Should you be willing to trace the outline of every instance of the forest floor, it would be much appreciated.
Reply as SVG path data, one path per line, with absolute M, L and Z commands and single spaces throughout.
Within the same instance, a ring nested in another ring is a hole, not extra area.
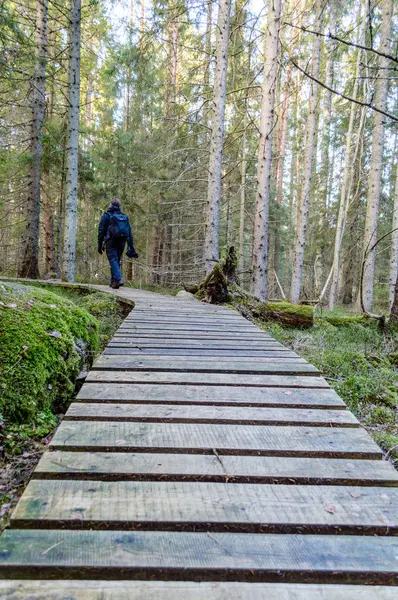
M 0 309 L 2 341 L 0 352 L 0 439 L 2 466 L 0 474 L 0 531 L 6 526 L 10 515 L 43 452 L 77 390 L 79 373 L 89 368 L 93 360 L 104 348 L 131 308 L 120 303 L 114 296 L 100 292 L 84 293 L 51 285 L 28 285 L 0 282 Z
M 368 325 L 353 323 L 335 326 L 325 321 L 322 317 L 353 316 L 343 311 L 325 312 L 321 318 L 316 318 L 314 327 L 309 329 L 287 328 L 274 323 L 255 322 L 259 327 L 266 330 L 279 341 L 292 349 L 322 371 L 327 381 L 342 398 L 364 426 L 398 467 L 398 338 L 397 331 L 381 331 L 377 326 L 376 322 L 370 321 Z

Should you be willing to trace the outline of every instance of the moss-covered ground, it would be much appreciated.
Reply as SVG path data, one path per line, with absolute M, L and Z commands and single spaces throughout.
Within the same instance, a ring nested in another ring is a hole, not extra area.
M 266 330 L 279 341 L 292 349 L 320 369 L 329 383 L 343 399 L 383 448 L 390 453 L 391 457 L 398 461 L 398 337 L 396 331 L 380 331 L 376 321 L 367 319 L 364 323 L 356 319 L 335 318 L 334 325 L 329 320 L 317 319 L 312 329 L 284 328 L 277 324 L 257 322 L 257 325 Z
M 88 293 L 51 286 L 24 285 L 13 282 L 0 282 L 0 443 L 3 462 L 0 479 L 0 522 L 18 495 L 19 487 L 23 485 L 40 456 L 43 441 L 53 431 L 75 394 L 76 381 L 80 372 L 89 368 L 97 353 L 101 351 L 129 311 L 112 295 L 98 292 Z

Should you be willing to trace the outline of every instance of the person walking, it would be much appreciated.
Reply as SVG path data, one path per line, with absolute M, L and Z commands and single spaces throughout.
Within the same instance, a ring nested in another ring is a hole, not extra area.
M 110 288 L 117 289 L 124 285 L 120 266 L 120 262 L 127 242 L 128 248 L 126 255 L 130 258 L 138 258 L 138 254 L 134 247 L 132 232 L 128 216 L 121 212 L 120 199 L 114 198 L 110 203 L 109 207 L 102 217 L 99 224 L 98 235 L 98 251 L 101 255 L 105 249 L 109 263 L 111 272 Z

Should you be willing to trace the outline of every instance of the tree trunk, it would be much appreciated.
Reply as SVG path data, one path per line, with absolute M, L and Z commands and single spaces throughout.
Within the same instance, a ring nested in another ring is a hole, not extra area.
M 372 150 L 368 183 L 368 192 L 363 251 L 364 268 L 363 281 L 363 303 L 365 311 L 371 311 L 373 304 L 374 279 L 376 252 L 376 247 L 370 253 L 369 250 L 377 240 L 377 226 L 381 188 L 382 166 L 384 138 L 384 116 L 378 112 L 373 112 L 372 141 Z M 374 104 L 380 109 L 386 109 L 388 86 L 388 72 L 389 60 L 379 55 L 378 60 L 379 69 L 375 86 L 375 97 Z M 390 42 L 393 11 L 393 0 L 384 0 L 381 4 L 383 13 L 380 34 L 380 42 L 379 51 L 388 54 L 391 46 Z
M 256 203 L 253 242 L 252 270 L 253 274 L 253 295 L 261 300 L 266 300 L 268 293 L 268 224 L 272 159 L 272 139 L 274 123 L 274 114 L 275 92 L 277 72 L 277 60 L 281 10 L 281 0 L 276 0 L 268 6 L 267 33 L 264 68 L 264 79 L 262 89 L 262 94 L 260 128 L 260 138 L 258 156 L 257 181 Z
M 390 321 L 393 325 L 398 324 L 398 273 L 397 276 L 394 288 L 394 293 L 390 314 Z
M 340 262 L 340 252 L 346 223 L 353 177 L 355 162 L 352 155 L 352 147 L 354 131 L 355 118 L 357 111 L 357 106 L 351 102 L 349 121 L 346 142 L 342 183 L 340 194 L 340 199 L 336 229 L 332 273 L 332 280 L 329 298 L 329 307 L 332 311 L 336 300 L 339 282 Z M 357 98 L 358 96 L 360 71 L 362 54 L 360 49 L 358 49 L 354 83 L 352 97 Z M 360 10 L 358 21 L 359 21 L 359 32 L 357 42 L 359 44 L 363 43 L 364 26 L 365 20 L 363 12 Z M 358 139 L 361 131 L 357 131 Z
M 246 199 L 246 170 L 247 166 L 246 161 L 247 128 L 247 112 L 245 107 L 243 126 L 243 132 L 241 152 L 242 153 L 240 175 L 240 206 L 239 229 L 239 273 L 242 281 L 243 281 L 245 245 L 245 221 Z
M 315 81 L 311 81 L 311 87 L 307 125 L 307 134 L 305 154 L 303 169 L 303 181 L 297 209 L 297 223 L 291 287 L 290 295 L 292 303 L 298 303 L 302 287 L 303 275 L 304 258 L 306 243 L 310 202 L 310 196 L 313 160 L 316 136 L 317 109 L 318 93 L 318 85 Z M 315 79 L 319 79 L 320 62 L 321 36 L 314 35 L 312 51 L 312 63 L 311 74 Z M 314 31 L 321 32 L 325 0 L 316 0 L 315 6 L 316 20 L 314 27 Z
M 36 0 L 36 26 L 35 33 L 36 55 L 34 76 L 31 83 L 31 99 L 32 121 L 30 150 L 32 158 L 26 216 L 27 220 L 27 226 L 24 238 L 24 246 L 22 263 L 19 274 L 22 277 L 38 278 L 39 274 L 39 243 L 41 188 L 41 170 L 43 151 L 43 125 L 45 113 L 45 83 L 47 52 L 48 18 L 48 0 Z
M 398 273 L 398 163 L 397 166 L 397 172 L 395 184 L 395 191 L 393 211 L 392 230 L 391 260 L 390 265 L 389 294 L 389 306 L 392 307 L 396 294 L 396 284 Z
M 220 209 L 222 174 L 223 144 L 224 136 L 224 120 L 226 97 L 228 54 L 230 21 L 231 0 L 220 0 L 217 25 L 216 60 L 213 97 L 213 110 L 211 128 L 207 201 L 206 228 L 204 251 L 205 271 L 210 274 L 219 257 Z
M 76 227 L 78 196 L 78 154 L 79 132 L 80 86 L 80 42 L 81 20 L 81 0 L 72 0 L 71 11 L 69 46 L 69 56 L 68 97 L 69 103 L 68 112 L 66 190 L 65 213 L 64 250 L 63 257 L 63 278 L 72 283 L 75 279 L 76 259 Z

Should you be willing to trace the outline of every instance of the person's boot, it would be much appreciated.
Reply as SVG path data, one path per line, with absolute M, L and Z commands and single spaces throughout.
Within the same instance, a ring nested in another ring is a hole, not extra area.
M 113 281 L 112 281 L 110 285 L 111 288 L 114 289 L 118 289 L 120 286 L 119 282 Z

